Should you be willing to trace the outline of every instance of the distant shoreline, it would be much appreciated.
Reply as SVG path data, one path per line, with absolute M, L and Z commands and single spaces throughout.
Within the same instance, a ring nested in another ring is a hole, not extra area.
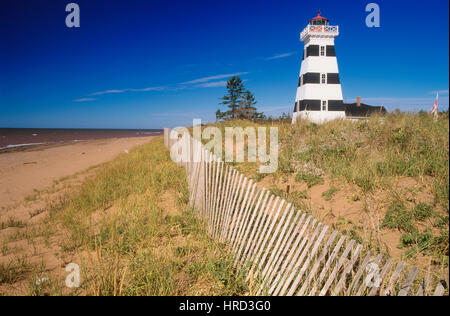
M 26 146 L 26 150 L 18 149 L 14 152 L 9 152 L 4 154 L 0 154 L 0 173 L 2 176 L 0 179 L 0 216 L 3 220 L 9 216 L 17 216 L 16 212 L 21 210 L 11 210 L 12 213 L 7 216 L 1 209 L 21 202 L 28 195 L 33 194 L 34 190 L 42 190 L 50 187 L 54 181 L 58 180 L 63 177 L 70 176 L 96 165 L 112 160 L 120 154 L 126 153 L 136 146 L 149 142 L 155 136 L 148 136 L 146 137 L 129 137 L 102 139 L 94 139 L 78 142 L 62 142 L 57 144 L 53 144 L 32 146 Z
M 145 137 L 162 135 L 162 129 L 70 129 L 36 128 L 0 128 L 0 153 L 11 152 L 34 150 L 42 148 L 60 146 L 84 141 L 93 140 L 138 137 Z

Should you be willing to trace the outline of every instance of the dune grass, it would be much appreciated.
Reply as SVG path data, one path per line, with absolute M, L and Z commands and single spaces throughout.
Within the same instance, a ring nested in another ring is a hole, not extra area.
M 104 296 L 125 295 L 241 295 L 247 291 L 242 273 L 238 274 L 233 267 L 233 261 L 225 245 L 215 242 L 208 237 L 203 225 L 188 206 L 188 192 L 185 170 L 172 162 L 160 136 L 111 161 L 98 167 L 94 176 L 87 179 L 69 194 L 49 204 L 49 216 L 37 227 L 30 228 L 11 237 L 11 241 L 26 239 L 32 242 L 46 234 L 51 238 L 57 238 L 64 261 L 77 263 L 81 270 L 81 286 L 69 291 L 64 284 L 65 273 L 61 276 L 49 274 L 45 269 L 31 269 L 24 261 L 15 261 L 0 266 L 0 285 L 28 279 L 29 295 L 100 295 Z M 39 284 L 34 281 L 40 279 L 43 274 L 46 280 Z
M 27 278 L 31 295 L 216 295 L 239 295 L 247 293 L 244 271 L 236 272 L 226 245 L 215 242 L 208 237 L 202 224 L 188 206 L 188 192 L 185 170 L 172 163 L 161 137 L 121 155 L 113 161 L 96 167 L 96 173 L 66 195 L 48 205 L 49 215 L 40 225 L 25 226 L 22 222 L 11 219 L 1 224 L 1 228 L 22 228 L 9 237 L 10 242 L 25 239 L 31 245 L 42 236 L 46 246 L 55 235 L 63 256 L 80 265 L 82 274 L 81 287 L 70 292 L 64 287 L 64 278 L 52 274 L 42 286 L 36 282 L 46 270 L 45 265 L 32 264 L 21 258 L 0 265 L 0 285 L 20 282 Z M 449 156 L 449 117 L 442 115 L 436 123 L 428 115 L 395 113 L 361 122 L 336 121 L 321 125 L 301 121 L 293 126 L 288 122 L 269 122 L 257 124 L 245 121 L 225 121 L 216 125 L 223 130 L 228 126 L 277 126 L 279 130 L 279 167 L 273 177 L 305 184 L 305 190 L 291 190 L 273 185 L 271 190 L 304 211 L 311 213 L 308 203 L 310 188 L 321 185 L 328 179 L 343 181 L 356 188 L 350 199 L 369 203 L 371 198 L 383 191 L 387 205 L 378 230 L 402 232 L 397 244 L 409 259 L 419 254 L 432 258 L 439 268 L 448 269 Z M 416 195 L 412 200 L 398 192 L 396 184 L 404 179 L 413 179 L 432 190 L 432 201 L 422 201 L 419 196 L 420 188 L 408 188 Z M 370 247 L 370 243 L 361 233 L 361 224 L 339 216 L 333 226 L 342 232 Z M 265 176 L 258 173 L 258 163 L 233 164 L 236 169 L 260 182 Z M 331 203 L 342 190 L 335 182 L 321 194 L 322 198 Z M 11 251 L 6 243 L 1 248 L 3 254 Z
M 368 203 L 380 193 L 384 194 L 388 205 L 379 227 L 375 227 L 376 232 L 382 229 L 401 231 L 402 235 L 398 243 L 399 248 L 405 249 L 405 255 L 410 258 L 416 254 L 431 255 L 435 263 L 448 269 L 449 253 L 448 232 L 449 214 L 449 121 L 448 113 L 442 113 L 436 123 L 431 116 L 425 113 L 416 114 L 395 112 L 382 116 L 374 116 L 367 120 L 355 122 L 337 120 L 320 125 L 301 120 L 294 125 L 288 120 L 273 122 L 256 123 L 236 120 L 227 120 L 216 124 L 222 131 L 229 126 L 247 127 L 252 126 L 278 127 L 280 149 L 278 170 L 273 176 L 286 182 L 291 178 L 300 183 L 304 182 L 309 188 L 322 183 L 324 178 L 343 181 L 356 189 L 350 200 Z M 285 187 L 271 187 L 273 192 L 309 212 L 307 203 L 303 203 L 309 193 L 292 190 L 286 193 Z M 258 173 L 258 163 L 247 163 L 234 164 L 239 171 L 260 182 L 265 176 Z M 421 186 L 407 186 L 414 198 L 407 198 L 398 191 L 398 184 L 409 179 L 415 179 Z M 432 194 L 432 203 L 420 200 L 419 194 L 423 187 L 430 187 Z M 339 188 L 331 187 L 322 196 L 324 200 L 330 201 Z

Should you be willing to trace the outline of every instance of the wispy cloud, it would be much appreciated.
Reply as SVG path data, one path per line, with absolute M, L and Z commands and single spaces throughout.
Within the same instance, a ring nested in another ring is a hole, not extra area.
M 126 91 L 124 90 L 104 90 L 106 91 L 95 92 L 90 94 L 90 95 L 95 96 L 103 95 L 107 94 L 122 93 Z
M 296 52 L 287 52 L 289 53 L 284 53 L 275 55 L 267 58 L 264 60 L 268 61 L 273 60 L 280 59 L 288 57 L 295 55 Z
M 94 98 L 82 98 L 73 100 L 75 102 L 87 102 L 97 100 Z
M 160 91 L 165 89 L 168 87 L 149 87 L 145 88 L 140 88 L 120 89 L 114 89 L 96 92 L 89 94 L 92 96 L 96 96 L 108 94 L 115 94 L 129 92 L 139 92 L 156 91 Z
M 113 89 L 101 91 L 94 92 L 88 95 L 91 96 L 99 96 L 111 94 L 119 94 L 129 92 L 138 92 L 161 91 L 175 91 L 187 89 L 198 88 L 205 88 L 222 87 L 226 86 L 227 81 L 222 79 L 248 74 L 248 72 L 236 72 L 238 73 L 222 74 L 200 78 L 181 83 L 168 85 L 169 86 L 162 86 L 142 88 Z M 82 98 L 73 101 L 77 102 L 85 102 L 95 100 L 94 98 Z
M 225 87 L 227 83 L 227 81 L 223 80 L 225 81 L 220 81 L 208 82 L 195 85 L 195 87 L 203 88 L 218 87 Z
M 160 86 L 162 87 L 152 87 L 137 89 L 126 89 L 125 92 L 131 91 L 132 92 L 140 92 L 157 91 L 162 91 L 168 89 L 168 87 L 164 86 Z
M 238 76 L 248 74 L 248 72 L 239 72 L 237 73 L 227 74 L 223 74 L 212 76 L 200 78 L 182 83 L 188 85 L 195 84 L 208 82 L 221 79 L 228 78 L 235 76 Z

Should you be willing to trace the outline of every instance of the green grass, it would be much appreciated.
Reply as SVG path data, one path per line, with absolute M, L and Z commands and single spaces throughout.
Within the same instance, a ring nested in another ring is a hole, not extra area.
M 429 205 L 425 203 L 422 202 L 414 206 L 413 210 L 412 208 L 413 217 L 418 221 L 422 221 L 422 222 L 428 219 L 433 216 L 433 208 Z
M 316 185 L 324 183 L 322 178 L 312 174 L 302 173 L 297 173 L 295 177 L 295 181 L 298 182 L 306 182 L 308 188 L 310 188 Z
M 288 203 L 292 203 L 292 204 L 296 209 L 301 210 L 304 212 L 311 213 L 310 210 L 309 206 L 306 202 L 305 200 L 308 199 L 308 195 L 306 191 L 306 190 L 299 191 L 297 190 L 292 191 L 288 192 L 275 187 L 271 187 L 270 191 L 275 195 L 285 199 Z
M 6 263 L 0 263 L 0 284 L 12 284 L 24 278 L 26 273 L 33 269 L 33 265 L 29 264 L 24 258 L 18 258 Z
M 188 192 L 185 171 L 170 160 L 169 152 L 164 146 L 160 137 L 119 157 L 110 163 L 100 166 L 95 176 L 85 181 L 73 195 L 52 206 L 50 222 L 60 223 L 69 236 L 62 241 L 62 249 L 67 253 L 87 252 L 88 256 L 83 259 L 82 265 L 83 282 L 80 290 L 82 294 L 107 296 L 120 295 L 237 295 L 244 294 L 246 290 L 243 274 L 244 270 L 239 274 L 234 270 L 229 252 L 224 245 L 218 244 L 209 238 L 202 224 L 187 206 Z M 163 206 L 168 201 L 161 198 L 164 192 L 172 192 L 173 203 L 168 207 Z M 173 214 L 169 213 L 175 209 L 179 210 Z
M 304 182 L 310 188 L 328 179 L 343 181 L 354 187 L 355 193 L 349 198 L 351 202 L 363 201 L 370 204 L 382 193 L 386 196 L 380 225 L 369 236 L 378 234 L 377 229 L 396 230 L 406 234 L 425 234 L 424 228 L 433 228 L 433 236 L 433 249 L 441 249 L 440 253 L 433 251 L 429 252 L 435 259 L 440 258 L 440 262 L 448 262 L 448 237 L 449 191 L 449 113 L 442 113 L 436 123 L 428 113 L 402 113 L 397 111 L 383 116 L 373 116 L 366 121 L 354 122 L 337 120 L 320 125 L 300 120 L 294 126 L 287 122 L 264 122 L 257 124 L 253 122 L 234 120 L 228 120 L 214 125 L 223 130 L 229 126 L 238 126 L 244 128 L 250 126 L 278 127 L 280 149 L 278 171 L 273 175 L 275 180 L 280 179 L 285 180 L 294 178 L 298 182 Z M 408 197 L 398 188 L 398 183 L 413 178 L 418 184 L 412 186 L 431 191 L 432 201 L 421 201 L 417 190 Z M 258 180 L 262 178 L 258 173 L 258 163 L 241 163 L 235 167 L 247 176 Z M 280 187 L 274 187 L 272 191 L 300 208 L 309 207 L 299 198 L 287 193 Z M 425 245 L 422 238 L 415 235 L 404 237 L 404 243 L 399 240 L 399 244 L 411 245 L 410 240 L 415 239 L 415 246 L 419 243 Z M 322 196 L 327 200 L 331 200 L 336 191 L 330 187 Z M 375 209 L 377 205 L 370 205 L 369 209 Z M 372 242 L 365 239 L 366 244 Z
M 8 228 L 22 228 L 26 226 L 27 225 L 23 222 L 19 220 L 17 220 L 12 217 L 11 217 L 5 222 L 0 223 L 0 230 L 2 230 Z
M 323 196 L 325 200 L 330 201 L 333 197 L 335 193 L 339 191 L 339 189 L 333 186 L 329 189 L 323 192 L 322 195 Z
M 417 228 L 413 220 L 413 215 L 411 211 L 407 210 L 405 206 L 398 202 L 394 202 L 388 209 L 385 216 L 383 221 L 381 227 L 411 233 L 417 233 Z
M 412 177 L 419 180 L 430 176 L 435 202 L 449 212 L 449 170 L 448 166 L 449 148 L 449 124 L 448 113 L 442 114 L 436 123 L 427 113 L 411 114 L 397 112 L 380 117 L 374 116 L 367 121 L 355 122 L 337 120 L 320 125 L 301 120 L 293 126 L 288 122 L 278 123 L 258 123 L 235 120 L 228 120 L 215 125 L 224 133 L 225 127 L 278 127 L 281 150 L 279 156 L 279 167 L 276 175 L 280 176 L 301 173 L 297 178 L 301 181 L 308 181 L 311 186 L 320 178 L 319 174 L 304 172 L 303 167 L 322 169 L 329 177 L 342 179 L 361 188 L 364 193 L 371 193 L 378 189 L 390 189 L 393 179 L 400 177 Z M 258 163 L 239 163 L 237 169 L 258 180 Z

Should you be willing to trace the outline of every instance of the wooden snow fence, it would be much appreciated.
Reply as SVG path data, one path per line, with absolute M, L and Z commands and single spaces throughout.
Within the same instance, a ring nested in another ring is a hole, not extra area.
M 274 195 L 268 190 L 261 188 L 207 150 L 187 132 L 176 135 L 169 129 L 164 129 L 164 143 L 171 150 L 182 154 L 178 164 L 185 167 L 190 194 L 189 203 L 206 226 L 208 232 L 213 239 L 227 244 L 234 255 L 235 268 L 239 270 L 245 269 L 250 289 L 251 295 L 300 295 L 335 296 L 339 295 L 370 296 L 442 296 L 447 292 L 445 282 L 434 279 L 428 273 L 421 273 L 417 267 L 409 267 L 403 262 L 394 264 L 391 258 L 365 250 L 362 245 L 331 229 L 308 214 L 298 210 L 281 198 Z

